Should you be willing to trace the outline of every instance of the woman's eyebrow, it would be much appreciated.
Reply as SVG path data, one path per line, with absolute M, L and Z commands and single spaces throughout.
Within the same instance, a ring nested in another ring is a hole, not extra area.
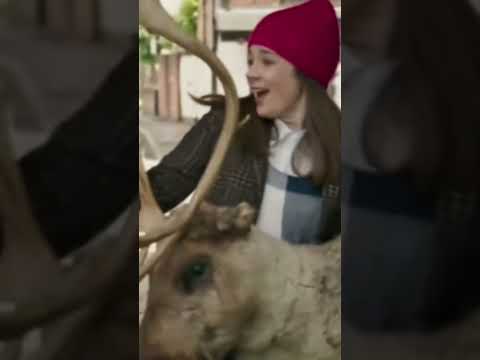
M 270 55 L 275 56 L 276 54 L 271 51 L 270 51 L 266 49 L 259 49 L 259 52 L 263 55 Z

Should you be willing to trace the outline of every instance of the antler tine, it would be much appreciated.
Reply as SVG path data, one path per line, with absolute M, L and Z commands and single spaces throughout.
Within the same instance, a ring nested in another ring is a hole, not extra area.
M 160 224 L 153 229 L 145 236 L 140 238 L 140 246 L 146 246 L 169 236 L 171 240 L 174 233 L 182 228 L 191 218 L 199 205 L 215 181 L 237 126 L 239 111 L 239 105 L 237 91 L 233 80 L 222 62 L 204 45 L 194 38 L 182 32 L 157 0 L 140 0 L 140 21 L 150 32 L 161 35 L 178 44 L 204 60 L 218 77 L 224 86 L 226 97 L 226 116 L 223 128 L 211 159 L 205 171 L 193 196 L 191 203 L 166 221 L 159 220 Z M 149 261 L 149 267 L 154 266 Z M 148 179 L 145 175 L 146 183 Z
M 155 199 L 151 186 L 146 173 L 143 160 L 140 155 L 139 160 L 139 190 L 141 206 L 151 206 L 153 205 L 158 208 L 161 213 L 161 210 L 158 206 Z
M 148 244 L 143 244 L 142 241 L 147 234 L 151 234 L 157 228 L 161 228 L 165 226 L 166 220 L 162 211 L 158 205 L 153 194 L 144 166 L 142 157 L 139 155 L 139 190 L 140 206 L 139 219 L 139 230 L 140 248 L 148 246 Z

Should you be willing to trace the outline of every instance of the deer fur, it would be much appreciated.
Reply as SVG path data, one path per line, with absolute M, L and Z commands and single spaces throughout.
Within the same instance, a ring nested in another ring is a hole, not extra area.
M 340 273 L 341 242 L 340 237 L 320 246 L 293 246 L 284 241 L 272 238 L 252 225 L 254 210 L 248 205 L 243 203 L 235 208 L 219 208 L 204 204 L 181 239 L 169 248 L 162 261 L 157 264 L 150 276 L 150 291 L 147 309 L 141 331 L 141 351 L 143 359 L 195 359 L 278 360 L 297 359 L 301 360 L 340 359 L 340 298 L 341 294 Z M 188 295 L 182 293 L 178 286 L 181 275 L 189 265 L 202 258 L 209 262 L 211 272 L 199 289 Z

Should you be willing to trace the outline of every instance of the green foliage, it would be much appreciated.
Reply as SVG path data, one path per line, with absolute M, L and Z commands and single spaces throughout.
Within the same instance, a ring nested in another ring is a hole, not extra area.
M 139 44 L 140 62 L 147 64 L 152 64 L 156 62 L 157 54 L 152 53 L 151 44 L 152 41 L 156 41 L 159 46 L 159 50 L 173 51 L 178 48 L 169 40 L 162 37 L 158 38 L 151 34 L 141 26 L 139 28 Z M 199 0 L 183 0 L 180 9 L 179 14 L 175 19 L 182 29 L 193 36 L 196 36 L 199 10 Z
M 154 39 L 154 36 L 150 34 L 147 30 L 140 26 L 139 27 L 139 54 L 140 62 L 146 64 L 152 64 L 156 62 L 156 54 L 152 53 L 151 44 L 152 39 Z
M 183 30 L 192 35 L 196 37 L 199 11 L 199 0 L 183 0 L 179 13 L 177 20 L 180 25 L 183 29 Z

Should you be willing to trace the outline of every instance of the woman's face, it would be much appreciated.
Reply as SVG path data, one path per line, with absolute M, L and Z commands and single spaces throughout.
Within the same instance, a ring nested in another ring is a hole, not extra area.
M 295 70 L 294 66 L 278 55 L 266 48 L 254 45 L 249 48 L 248 55 L 248 66 L 247 79 L 250 90 L 254 97 L 256 102 L 258 115 L 265 118 L 275 119 L 277 118 L 302 117 L 302 115 L 298 116 L 299 110 L 301 106 L 303 93 L 302 85 Z

